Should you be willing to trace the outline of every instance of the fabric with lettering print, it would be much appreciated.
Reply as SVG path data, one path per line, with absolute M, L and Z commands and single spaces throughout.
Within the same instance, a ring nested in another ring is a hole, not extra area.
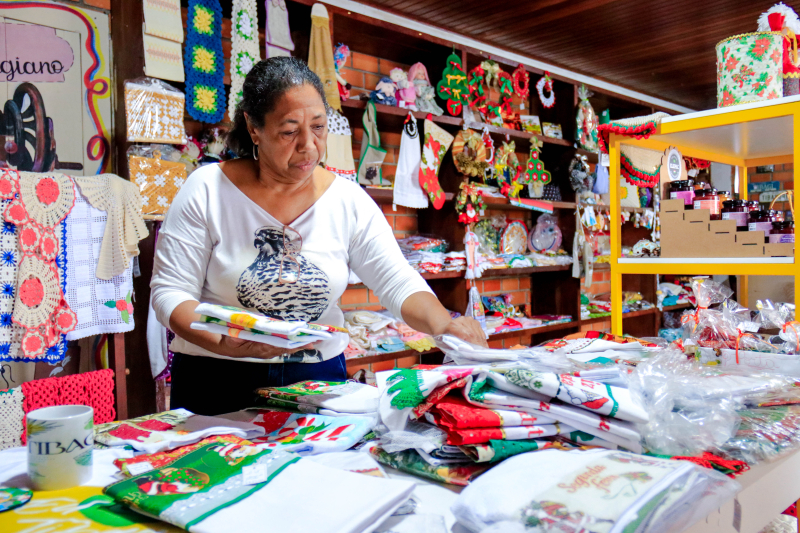
M 512 369 L 506 373 L 506 379 L 512 384 L 529 389 L 551 398 L 557 398 L 566 404 L 588 410 L 599 414 L 637 423 L 647 423 L 649 419 L 647 412 L 631 397 L 630 392 L 626 389 L 577 377 L 567 374 L 560 375 L 548 372 L 540 372 L 524 369 Z
M 551 450 L 515 455 L 484 474 L 463 490 L 451 509 L 458 522 L 469 531 L 478 532 L 492 526 L 498 531 L 513 533 L 535 530 L 544 531 L 583 531 L 589 533 L 655 532 L 682 531 L 733 496 L 740 488 L 738 483 L 716 472 L 688 463 L 607 450 L 569 451 Z M 536 473 L 536 483 L 531 483 L 531 471 Z

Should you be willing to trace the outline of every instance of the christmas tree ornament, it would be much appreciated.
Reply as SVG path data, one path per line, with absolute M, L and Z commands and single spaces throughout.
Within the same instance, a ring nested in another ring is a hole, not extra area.
M 340 99 L 330 31 L 330 21 L 327 9 L 320 3 L 312 5 L 311 16 L 311 34 L 309 44 L 309 53 L 308 66 L 321 80 L 328 105 L 341 112 L 341 103 Z
M 458 221 L 464 224 L 471 224 L 477 222 L 485 207 L 480 193 L 476 185 L 472 184 L 466 179 L 460 184 L 460 191 L 456 199 L 456 212 L 459 214 Z
M 529 158 L 524 176 L 521 180 L 524 184 L 528 185 L 530 198 L 541 198 L 543 193 L 544 186 L 551 182 L 551 173 L 545 169 L 544 164 L 540 158 L 540 149 L 543 145 L 542 141 L 535 137 L 531 138 L 531 146 Z
M 231 53 L 230 70 L 231 86 L 229 94 L 228 115 L 231 120 L 235 114 L 236 107 L 242 97 L 242 86 L 246 75 L 261 58 L 257 22 L 257 13 L 255 0 L 233 0 L 231 23 Z
M 400 145 L 393 190 L 393 204 L 418 209 L 428 207 L 428 197 L 421 187 L 419 177 L 421 158 L 421 146 L 416 118 L 409 112 L 405 120 Z
M 441 81 L 437 85 L 437 92 L 438 96 L 447 102 L 446 105 L 447 110 L 451 115 L 456 116 L 460 114 L 462 109 L 462 105 L 467 102 L 469 90 L 466 82 L 467 78 L 460 58 L 453 52 L 447 59 L 447 65 L 443 72 Z
M 225 115 L 224 62 L 221 38 L 222 11 L 219 0 L 189 0 L 187 18 L 187 35 L 184 56 L 184 67 L 186 74 L 186 93 L 187 109 L 191 117 L 201 122 L 212 123 L 220 122 Z
M 599 120 L 589 100 L 592 94 L 583 83 L 579 89 L 578 93 L 580 101 L 576 118 L 576 140 L 580 148 L 593 152 L 597 152 L 597 129 L 599 125 Z
M 783 33 L 782 59 L 783 97 L 800 94 L 800 70 L 798 66 L 798 49 L 797 34 L 800 34 L 800 19 L 795 11 L 780 1 L 759 17 L 758 22 L 758 32 L 779 32 Z
M 438 181 L 438 174 L 442 160 L 454 139 L 452 135 L 434 123 L 429 114 L 424 123 L 424 143 L 422 152 L 419 179 L 420 184 L 427 193 L 435 209 L 441 209 L 445 200 L 445 194 Z
M 530 93 L 529 88 L 529 73 L 521 63 L 514 71 L 512 75 L 514 87 L 514 92 L 526 103 Z
M 555 94 L 553 90 L 553 81 L 550 76 L 550 72 L 545 72 L 545 75 L 537 82 L 536 86 L 539 97 L 542 104 L 545 108 L 552 108 L 555 103 Z M 549 93 L 549 96 L 545 96 L 544 92 L 546 89 Z

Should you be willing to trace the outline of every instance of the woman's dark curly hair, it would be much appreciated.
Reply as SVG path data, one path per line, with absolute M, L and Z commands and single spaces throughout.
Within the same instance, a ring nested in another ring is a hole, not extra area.
M 307 84 L 312 85 L 319 94 L 327 109 L 327 104 L 322 83 L 317 75 L 310 70 L 306 62 L 293 57 L 274 57 L 256 63 L 247 75 L 243 83 L 242 98 L 236 108 L 233 125 L 226 138 L 227 146 L 240 158 L 253 158 L 253 150 L 254 144 L 247 129 L 246 113 L 253 125 L 263 128 L 265 115 L 273 110 L 279 98 L 289 89 Z

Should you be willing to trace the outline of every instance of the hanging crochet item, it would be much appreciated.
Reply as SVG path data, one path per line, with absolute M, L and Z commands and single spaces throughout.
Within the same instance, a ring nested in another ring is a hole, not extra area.
M 555 103 L 555 94 L 553 88 L 553 81 L 550 76 L 550 72 L 545 72 L 545 74 L 536 84 L 537 91 L 541 102 L 544 107 L 548 109 L 553 107 Z M 549 93 L 549 96 L 545 96 L 544 92 L 546 89 Z
M 660 178 L 662 159 L 665 153 L 625 144 L 620 145 L 621 158 L 620 173 L 630 185 L 646 188 L 652 188 L 658 185 Z
M 461 60 L 457 54 L 453 53 L 447 58 L 447 64 L 443 72 L 441 81 L 437 85 L 437 92 L 439 97 L 446 101 L 446 109 L 451 115 L 456 116 L 460 114 L 462 109 L 462 105 L 468 101 L 469 90 L 466 82 L 467 78 Z
M 422 189 L 419 182 L 419 172 L 421 161 L 421 147 L 417 123 L 417 119 L 409 112 L 404 123 L 398 157 L 393 190 L 393 204 L 419 209 L 428 207 L 428 197 Z
M 125 82 L 125 110 L 127 129 L 127 141 L 132 142 L 154 142 L 172 144 L 186 144 L 187 140 L 183 119 L 185 103 L 184 93 L 168 84 L 153 78 L 142 78 Z
M 424 142 L 421 159 L 419 178 L 420 184 L 427 193 L 435 209 L 441 209 L 445 200 L 445 193 L 438 182 L 438 174 L 442 160 L 454 139 L 452 135 L 434 123 L 428 116 L 424 123 Z
M 231 42 L 230 73 L 231 85 L 228 102 L 228 115 L 231 119 L 235 114 L 236 107 L 242 97 L 242 87 L 245 77 L 256 63 L 261 59 L 257 24 L 258 20 L 255 0 L 233 0 L 231 19 Z
M 328 134 L 327 141 L 327 148 L 324 162 L 325 168 L 340 177 L 357 182 L 355 166 L 352 153 L 352 143 L 351 130 L 347 118 L 342 115 L 330 106 L 327 111 Z
M 223 81 L 224 75 L 224 59 L 221 41 L 221 33 L 222 13 L 219 0 L 189 0 L 188 9 L 187 32 L 184 55 L 184 66 L 186 74 L 186 92 L 188 113 L 196 120 L 208 123 L 216 123 L 221 121 L 225 113 L 225 98 Z
M 183 163 L 167 160 L 168 153 L 146 146 L 135 145 L 128 148 L 128 162 L 131 179 L 139 188 L 142 198 L 142 205 L 141 210 L 143 214 L 162 215 L 166 213 L 172 201 L 180 188 L 186 180 L 186 168 Z M 169 152 L 174 155 L 177 151 Z
M 544 164 L 540 158 L 540 149 L 543 145 L 542 141 L 535 137 L 531 138 L 531 148 L 526 170 L 524 174 L 520 177 L 520 181 L 529 186 L 529 193 L 531 198 L 542 198 L 544 186 L 551 182 L 551 173 L 544 168 Z
M 328 105 L 341 112 L 341 104 L 339 93 L 330 32 L 330 22 L 327 10 L 323 4 L 319 3 L 313 5 L 311 13 L 312 26 L 309 47 L 308 67 L 318 75 L 322 83 Z
M 469 224 L 477 222 L 484 209 L 484 203 L 482 197 L 476 185 L 472 184 L 466 179 L 460 184 L 460 191 L 456 199 L 456 212 L 459 214 L 458 221 L 464 224 Z
M 517 68 L 513 71 L 512 76 L 514 87 L 514 91 L 525 103 L 530 95 L 529 84 L 529 74 L 523 64 L 519 64 Z
M 583 83 L 578 90 L 578 94 L 580 99 L 576 120 L 576 140 L 579 146 L 588 151 L 597 152 L 597 130 L 599 123 L 598 118 L 588 99 L 592 94 Z
M 376 122 L 377 112 L 374 103 L 370 101 L 366 103 L 365 111 L 362 117 L 363 133 L 361 145 L 361 154 L 357 173 L 358 177 L 358 183 L 364 185 L 384 185 L 381 168 L 387 152 L 380 145 L 380 135 L 378 131 Z
M 280 56 L 290 56 L 295 47 L 291 37 L 288 12 L 285 0 L 265 0 L 266 12 L 265 45 L 266 51 L 265 58 Z
M 22 446 L 22 442 L 21 437 L 23 426 L 24 413 L 23 409 L 24 397 L 21 387 L 16 387 L 11 389 L 0 391 L 0 450 Z
M 603 123 L 598 126 L 598 143 L 601 153 L 608 153 L 609 135 L 613 133 L 620 135 L 632 137 L 636 139 L 647 139 L 656 131 L 660 123 L 663 118 L 669 116 L 668 113 L 658 112 L 653 114 L 644 116 L 618 120 Z

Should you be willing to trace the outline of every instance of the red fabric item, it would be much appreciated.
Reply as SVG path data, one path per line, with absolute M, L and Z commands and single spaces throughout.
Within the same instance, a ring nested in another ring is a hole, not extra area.
M 111 435 L 117 438 L 125 440 L 134 440 L 138 441 L 140 437 L 144 438 L 148 437 L 151 433 L 127 424 L 121 424 L 120 426 L 108 432 Z
M 794 517 L 797 517 L 797 509 L 796 502 L 790 506 L 790 507 L 785 510 L 782 514 Z
M 62 405 L 84 405 L 91 406 L 94 410 L 94 424 L 108 423 L 115 419 L 114 399 L 113 390 L 114 386 L 113 369 L 102 370 L 62 377 L 48 378 L 30 381 L 22 384 L 22 389 L 24 397 L 23 410 L 25 414 L 39 408 Z M 26 425 L 26 416 L 23 420 L 22 444 L 27 444 Z
M 263 427 L 266 435 L 268 435 L 284 426 L 286 422 L 292 413 L 288 412 L 273 411 L 267 410 L 258 410 L 258 412 L 261 416 L 262 420 L 258 420 L 258 416 L 251 422 L 254 424 Z
M 172 429 L 175 426 L 159 420 L 152 419 L 137 423 L 138 426 L 152 431 L 164 431 Z
M 426 397 L 425 401 L 412 409 L 412 418 L 419 419 L 436 404 L 444 398 L 452 390 L 465 387 L 467 382 L 467 377 L 462 377 L 439 387 L 435 389 Z
M 675 456 L 671 458 L 674 460 L 679 460 L 691 462 L 705 468 L 713 469 L 719 471 L 731 471 L 725 474 L 732 478 L 742 474 L 751 468 L 746 462 L 735 460 L 727 460 L 709 452 L 704 452 L 702 456 L 698 457 L 686 456 Z M 720 468 L 714 468 L 718 466 Z
M 448 431 L 447 445 L 458 445 L 481 444 L 489 442 L 491 440 L 505 440 L 505 435 L 502 428 L 496 427 L 492 428 L 467 429 Z
M 461 396 L 450 394 L 445 398 L 434 406 L 431 412 L 435 419 L 437 425 L 447 430 L 455 429 L 476 428 L 496 428 L 503 425 L 502 419 L 495 411 L 488 409 L 474 406 L 468 403 Z

